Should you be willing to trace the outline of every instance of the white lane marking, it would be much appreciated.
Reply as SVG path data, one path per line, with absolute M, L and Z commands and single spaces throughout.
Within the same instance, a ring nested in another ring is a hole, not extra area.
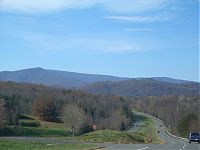
M 138 150 L 142 150 L 150 148 L 148 147 L 144 147 L 146 148 L 136 149 Z
M 184 144 L 183 145 L 182 149 L 179 150 L 181 150 L 185 148 L 186 146 L 185 142 L 180 141 Z

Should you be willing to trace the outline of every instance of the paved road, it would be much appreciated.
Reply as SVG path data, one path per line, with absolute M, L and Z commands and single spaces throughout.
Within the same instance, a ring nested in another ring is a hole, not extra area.
M 188 139 L 183 139 L 176 137 L 173 136 L 165 132 L 164 129 L 165 128 L 163 125 L 162 121 L 154 117 L 147 114 L 142 114 L 152 119 L 153 120 L 157 128 L 160 132 L 159 134 L 158 132 L 159 137 L 164 140 L 164 143 L 162 144 L 101 144 L 99 145 L 104 146 L 109 150 L 200 150 L 200 144 L 196 143 L 188 144 L 190 143 L 186 140 Z M 160 126 L 161 124 L 161 128 Z

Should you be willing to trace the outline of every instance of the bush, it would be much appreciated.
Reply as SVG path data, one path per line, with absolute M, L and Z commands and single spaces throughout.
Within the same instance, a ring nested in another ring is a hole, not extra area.
M 81 135 L 91 132 L 95 131 L 94 130 L 91 125 L 85 124 L 79 129 L 79 135 Z
M 20 126 L 29 127 L 39 127 L 40 125 L 41 124 L 37 121 L 33 120 L 19 120 L 19 124 Z
M 14 135 L 14 131 L 11 130 L 7 127 L 3 128 L 0 128 L 0 136 L 14 136 L 15 134 Z

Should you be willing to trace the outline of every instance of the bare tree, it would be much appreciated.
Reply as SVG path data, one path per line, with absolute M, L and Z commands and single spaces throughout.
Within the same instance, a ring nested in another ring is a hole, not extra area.
M 64 125 L 66 129 L 72 132 L 73 136 L 75 135 L 85 123 L 86 121 L 86 116 L 84 112 L 78 105 L 72 104 L 67 104 L 69 105 L 65 105 L 63 109 L 63 117 Z
M 104 128 L 114 130 L 125 130 L 125 129 L 128 125 L 128 120 L 124 114 L 122 114 L 121 110 L 117 110 L 113 112 L 112 112 L 111 116 L 109 118 L 105 119 L 104 118 L 100 124 L 104 127 Z
M 20 101 L 20 96 L 18 94 L 14 94 L 14 95 L 7 97 L 6 98 L 4 102 L 5 102 L 3 106 L 4 106 L 4 107 L 7 111 L 7 118 L 9 121 L 9 123 L 12 123 L 16 129 L 19 125 L 19 121 L 18 123 L 20 116 L 22 107 L 23 107 L 19 101 Z

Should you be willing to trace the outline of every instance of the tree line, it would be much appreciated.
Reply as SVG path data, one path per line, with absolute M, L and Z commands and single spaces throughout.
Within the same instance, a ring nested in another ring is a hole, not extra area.
M 27 84 L 23 83 L 5 82 L 0 82 L 0 97 L 1 101 L 0 106 L 0 117 L 5 116 L 1 118 L 0 124 L 4 124 L 6 119 L 7 124 L 11 124 L 18 128 L 20 115 L 25 114 L 30 114 L 42 120 L 51 121 L 55 121 L 64 122 L 66 129 L 70 131 L 74 134 L 84 133 L 93 130 L 92 127 L 95 124 L 97 129 L 104 129 L 125 130 L 131 124 L 132 118 L 132 114 L 130 106 L 122 97 L 112 96 L 95 95 L 85 92 L 78 90 L 69 90 L 61 88 L 54 88 L 41 85 Z
M 133 118 L 131 109 L 134 108 L 159 118 L 164 121 L 165 125 L 170 129 L 173 134 L 185 136 L 190 132 L 200 132 L 200 110 L 199 108 L 200 104 L 200 100 L 199 96 L 169 96 L 142 96 L 126 97 L 106 95 L 96 95 L 81 91 L 82 90 L 72 90 L 60 88 L 47 87 L 42 85 L 20 83 L 8 82 L 0 82 L 0 129 L 6 121 L 8 125 L 9 123 L 17 127 L 19 125 L 18 121 L 21 114 L 31 114 L 42 120 L 55 121 L 60 121 L 64 122 L 66 129 L 75 134 L 80 133 L 84 133 L 93 130 L 91 125 L 96 125 L 96 129 L 104 129 L 125 130 L 130 126 Z

